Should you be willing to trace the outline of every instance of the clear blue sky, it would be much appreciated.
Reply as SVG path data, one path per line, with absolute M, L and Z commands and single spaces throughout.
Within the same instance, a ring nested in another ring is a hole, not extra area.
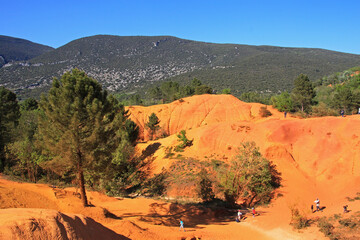
M 27 0 L 0 0 L 1 17 L 0 34 L 24 39 L 54 47 L 59 47 L 73 40 L 83 37 L 101 34 L 107 34 L 123 36 L 144 36 L 169 35 L 192 40 L 219 43 L 232 43 L 254 45 L 268 45 L 290 47 L 303 47 L 320 48 L 351 53 L 360 54 L 360 0 L 312 0 L 250 0 L 246 1 L 208 0 L 157 1 L 121 0 Z

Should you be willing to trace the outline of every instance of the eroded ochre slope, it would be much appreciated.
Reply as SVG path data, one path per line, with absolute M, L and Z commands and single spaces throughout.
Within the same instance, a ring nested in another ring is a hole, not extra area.
M 231 160 L 242 142 L 254 141 L 264 156 L 273 161 L 282 175 L 282 187 L 277 191 L 281 194 L 267 207 L 258 208 L 259 216 L 255 218 L 249 217 L 238 225 L 231 219 L 224 218 L 220 212 L 143 198 L 127 199 L 119 199 L 108 197 L 100 193 L 88 191 L 89 200 L 94 206 L 83 208 L 73 189 L 59 189 L 40 184 L 18 183 L 0 178 L 0 222 L 2 227 L 0 239 L 11 239 L 11 233 L 14 239 L 45 234 L 48 238 L 66 236 L 70 239 L 86 239 L 93 231 L 102 233 L 103 239 L 193 239 L 197 237 L 204 239 L 324 239 L 314 226 L 300 233 L 292 231 L 290 223 L 290 207 L 295 204 L 311 218 L 341 213 L 343 205 L 348 204 L 351 211 L 356 212 L 360 210 L 359 201 L 348 202 L 345 197 L 354 197 L 359 190 L 360 178 L 360 115 L 342 117 L 330 117 L 299 119 L 284 115 L 267 105 L 267 109 L 273 114 L 269 117 L 260 117 L 259 110 L 264 105 L 253 103 L 245 103 L 230 95 L 202 95 L 182 99 L 169 104 L 148 107 L 134 106 L 128 108 L 131 118 L 140 126 L 141 138 L 145 141 L 137 146 L 140 151 L 155 143 L 159 146 L 154 153 L 153 171 L 156 173 L 170 166 L 174 159 L 165 158 L 165 148 L 178 145 L 176 134 L 185 129 L 187 137 L 193 140 L 193 145 L 186 148 L 182 155 L 204 161 L 208 159 Z M 167 137 L 149 141 L 149 133 L 144 128 L 149 116 L 153 112 L 159 117 L 161 130 Z M 321 201 L 321 205 L 326 207 L 323 212 L 310 213 L 310 206 L 318 196 Z M 187 232 L 178 232 L 178 222 L 180 218 L 184 220 Z
M 178 145 L 176 134 L 184 129 L 189 140 L 194 138 L 192 147 L 188 147 L 181 154 L 188 157 L 193 157 L 202 160 L 213 158 L 228 161 L 232 159 L 241 143 L 247 141 L 254 141 L 264 156 L 275 163 L 283 178 L 281 191 L 285 196 L 275 201 L 274 212 L 282 211 L 289 212 L 289 205 L 294 203 L 299 204 L 308 210 L 316 198 L 320 198 L 322 202 L 327 208 L 328 212 L 338 212 L 346 201 L 346 197 L 353 196 L 360 191 L 359 187 L 360 181 L 360 115 L 341 117 L 325 117 L 302 119 L 294 118 L 288 115 L 286 119 L 283 114 L 269 106 L 266 107 L 273 115 L 266 118 L 260 116 L 259 111 L 261 104 L 253 103 L 245 103 L 230 95 L 202 95 L 188 98 L 168 104 L 149 107 L 129 107 L 130 117 L 141 126 L 141 131 L 147 135 L 147 130 L 143 127 L 152 111 L 160 118 L 160 127 L 166 131 L 171 136 L 140 145 L 141 149 L 156 141 L 162 145 L 155 154 L 155 170 L 159 171 L 164 167 L 168 167 L 172 162 L 164 157 L 166 147 Z

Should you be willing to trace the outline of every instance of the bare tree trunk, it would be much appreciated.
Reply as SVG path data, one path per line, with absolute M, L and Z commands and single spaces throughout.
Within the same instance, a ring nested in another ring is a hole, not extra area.
M 77 168 L 78 174 L 78 180 L 80 191 L 81 199 L 84 207 L 88 206 L 88 203 L 85 188 L 85 182 L 84 178 L 82 162 L 83 162 L 82 155 L 80 150 L 79 149 L 77 153 L 78 157 L 78 164 Z
M 83 170 L 84 169 L 80 168 L 78 170 L 78 176 L 80 192 L 82 202 L 84 207 L 88 206 L 87 198 L 85 188 L 85 183 L 84 179 Z
M 252 207 L 251 206 L 254 200 L 257 196 L 257 194 L 255 194 L 250 198 L 248 199 L 246 204 L 247 204 L 248 207 Z

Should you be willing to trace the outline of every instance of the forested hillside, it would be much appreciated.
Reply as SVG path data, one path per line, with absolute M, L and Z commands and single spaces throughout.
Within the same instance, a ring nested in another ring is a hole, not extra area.
M 0 85 L 16 91 L 19 96 L 38 96 L 40 92 L 47 91 L 54 76 L 59 77 L 66 71 L 76 67 L 87 72 L 90 76 L 98 80 L 106 89 L 116 92 L 132 92 L 146 89 L 155 82 L 167 80 L 182 82 L 189 82 L 195 78 L 217 90 L 230 88 L 232 93 L 237 96 L 244 92 L 251 91 L 275 92 L 289 90 L 293 87 L 293 80 L 301 73 L 306 74 L 312 80 L 355 66 L 360 65 L 360 56 L 356 55 L 319 49 L 289 48 L 266 46 L 253 46 L 234 44 L 219 44 L 191 41 L 169 36 L 155 36 L 151 37 L 141 36 L 126 37 L 102 35 L 98 35 L 75 40 L 59 48 L 32 59 L 25 63 L 18 63 L 8 64 L 0 69 Z
M 40 55 L 46 52 L 53 50 L 53 48 L 48 46 L 43 45 L 31 42 L 27 40 L 0 35 L 0 68 L 7 63 L 15 61 L 25 61 Z

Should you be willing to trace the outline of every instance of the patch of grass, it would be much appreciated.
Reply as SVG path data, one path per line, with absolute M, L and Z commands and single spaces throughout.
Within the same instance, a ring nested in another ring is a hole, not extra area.
M 348 227 L 352 229 L 356 227 L 357 225 L 357 224 L 353 219 L 349 219 L 349 218 L 347 219 L 340 219 L 338 222 L 343 226 Z
M 333 224 L 330 223 L 326 217 L 324 217 L 319 219 L 317 225 L 322 233 L 324 233 L 325 236 L 330 238 L 331 239 L 332 239 L 334 227 Z

